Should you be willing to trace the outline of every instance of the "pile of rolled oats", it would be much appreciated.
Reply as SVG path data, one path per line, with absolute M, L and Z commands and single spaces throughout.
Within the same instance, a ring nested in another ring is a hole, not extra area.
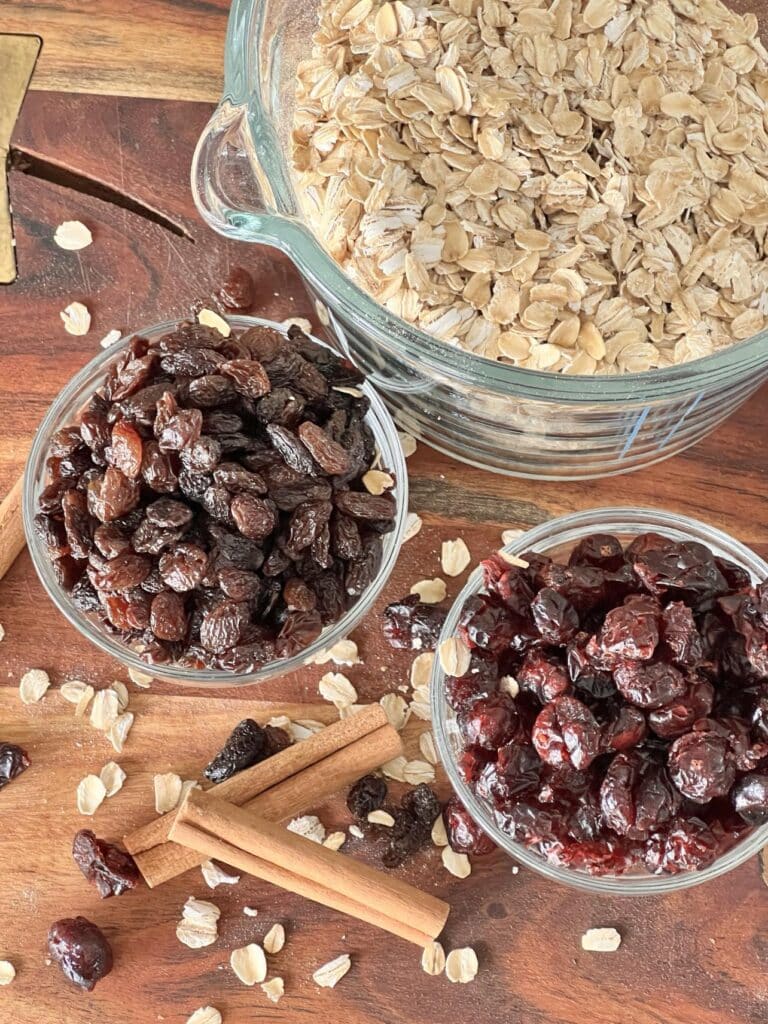
M 768 311 L 768 267 L 764 245 L 768 220 L 767 62 L 754 14 L 736 15 L 717 0 L 387 0 L 321 0 L 312 56 L 299 65 L 293 158 L 307 217 L 319 239 L 353 279 L 390 310 L 450 344 L 527 368 L 582 374 L 635 372 L 697 359 L 762 330 Z

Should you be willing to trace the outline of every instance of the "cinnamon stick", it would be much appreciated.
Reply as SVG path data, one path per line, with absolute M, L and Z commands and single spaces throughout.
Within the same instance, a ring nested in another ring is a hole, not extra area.
M 242 771 L 216 786 L 216 795 L 237 805 L 241 804 L 386 724 L 388 720 L 380 705 L 374 703 L 353 715 L 330 725 L 304 740 L 293 744 L 262 762 Z M 124 837 L 124 846 L 133 856 L 166 842 L 175 812 L 171 812 L 154 819 Z
M 422 946 L 438 936 L 445 924 L 450 908 L 446 903 L 368 865 L 322 846 L 217 798 L 210 793 L 191 791 L 179 810 L 170 831 L 173 841 L 192 847 L 198 853 L 215 858 L 295 893 L 349 914 Z
M 26 544 L 23 526 L 22 513 L 22 497 L 24 473 L 16 481 L 0 505 L 0 579 L 4 576 Z
M 280 821 L 294 816 L 321 802 L 326 798 L 402 752 L 402 742 L 398 733 L 387 724 L 278 783 L 243 804 L 244 809 L 275 821 Z M 207 858 L 169 842 L 164 843 L 133 856 L 147 884 L 153 888 L 202 863 Z M 215 795 L 217 801 L 226 784 L 221 784 L 206 792 Z M 175 812 L 169 815 L 172 826 Z M 298 745 L 309 743 L 309 739 Z

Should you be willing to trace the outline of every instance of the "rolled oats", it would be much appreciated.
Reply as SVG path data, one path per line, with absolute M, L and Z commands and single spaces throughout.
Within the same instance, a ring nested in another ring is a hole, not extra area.
M 286 825 L 287 830 L 322 845 L 326 837 L 326 831 L 324 827 L 317 816 L 311 815 L 304 815 L 293 819 Z
M 423 949 L 421 965 L 424 972 L 435 977 L 443 972 L 446 962 L 446 958 L 444 950 L 439 941 L 433 941 Z
M 122 787 L 127 775 L 120 765 L 112 760 L 103 766 L 100 773 L 100 778 L 105 788 L 105 796 L 108 798 L 114 796 Z
M 153 779 L 155 808 L 159 815 L 175 809 L 179 802 L 182 792 L 182 779 L 176 773 L 166 773 L 164 774 L 156 774 Z
M 207 1006 L 196 1009 L 187 1019 L 186 1024 L 222 1024 L 223 1019 L 221 1013 L 215 1008 L 210 1006 Z
M 219 885 L 224 884 L 233 885 L 238 883 L 241 876 L 229 874 L 213 861 L 207 860 L 201 864 L 201 869 L 204 881 L 209 888 L 214 889 Z
M 558 0 L 549 8 L 447 0 L 414 7 L 397 0 L 322 0 L 311 55 L 299 65 L 293 140 L 300 199 L 318 238 L 354 281 L 403 319 L 458 347 L 530 369 L 569 374 L 615 374 L 664 367 L 717 351 L 764 328 L 768 269 L 764 248 L 768 181 L 766 54 L 753 16 L 733 13 L 718 0 L 659 2 L 626 6 L 615 0 Z
M 438 762 L 438 757 L 435 746 L 433 735 L 431 731 L 424 731 L 419 737 L 419 747 L 424 759 L 430 764 L 435 766 Z
M 446 541 L 442 543 L 441 562 L 443 572 L 452 577 L 460 575 L 467 567 L 471 560 L 471 556 L 466 544 L 461 538 L 456 540 Z
M 432 827 L 431 836 L 433 844 L 438 847 L 446 847 L 448 844 L 448 838 L 443 818 L 441 813 L 435 820 Z
M 282 950 L 285 944 L 285 933 L 284 926 L 280 923 L 275 923 L 265 936 L 263 942 L 263 948 L 269 954 L 276 954 Z
M 463 984 L 471 982 L 476 976 L 479 967 L 477 956 L 470 946 L 450 951 L 446 957 L 445 972 L 449 981 Z
M 411 665 L 410 676 L 410 684 L 415 688 L 429 685 L 435 656 L 433 651 L 426 651 L 416 656 Z
M 12 963 L 7 960 L 0 960 L 0 986 L 8 985 L 16 978 L 16 972 Z
M 221 912 L 215 904 L 190 897 L 186 902 L 182 910 L 182 920 L 177 924 L 176 933 L 178 940 L 190 948 L 203 948 L 215 942 L 218 937 L 218 921 Z
M 78 785 L 76 793 L 76 801 L 78 812 L 84 815 L 92 816 L 101 805 L 108 794 L 105 785 L 99 776 L 91 774 L 82 779 Z
M 230 956 L 230 964 L 234 973 L 243 984 L 251 986 L 265 981 L 267 973 L 267 963 L 265 953 L 261 946 L 256 943 L 251 943 L 246 946 L 233 950 Z
M 260 987 L 271 1002 L 278 1003 L 284 994 L 284 981 L 282 977 L 276 976 L 268 981 L 261 983 Z
M 320 695 L 326 700 L 334 704 L 340 709 L 353 705 L 357 700 L 357 691 L 347 677 L 340 673 L 331 672 L 324 675 L 320 680 L 318 686 Z
M 65 331 L 74 336 L 83 336 L 89 332 L 91 324 L 91 316 L 89 311 L 83 303 L 79 302 L 72 302 L 59 314 L 64 326 Z
M 197 317 L 199 324 L 212 328 L 225 337 L 229 337 L 231 333 L 231 327 L 225 319 L 217 313 L 209 309 L 201 309 Z
M 406 521 L 403 536 L 403 543 L 415 537 L 421 530 L 423 522 L 420 516 L 417 513 L 409 512 L 406 517 Z
M 394 693 L 390 693 L 384 695 L 379 702 L 385 712 L 390 724 L 394 728 L 398 731 L 402 730 L 407 722 L 409 717 L 409 709 L 405 700 L 401 695 Z
M 349 954 L 343 954 L 333 960 L 323 965 L 314 972 L 312 976 L 316 984 L 321 987 L 334 988 L 350 969 L 351 965 L 351 960 Z
M 581 938 L 581 945 L 583 949 L 588 951 L 611 952 L 616 951 L 619 947 L 621 943 L 621 937 L 618 931 L 614 928 L 593 928 L 586 931 Z
M 444 867 L 454 876 L 462 879 L 468 877 L 471 872 L 471 865 L 466 854 L 454 852 L 450 845 L 444 845 L 441 856 Z
M 118 717 L 109 728 L 106 733 L 108 739 L 117 753 L 122 753 L 126 741 L 129 733 L 134 723 L 135 717 L 132 712 L 127 712 L 118 716 Z
M 410 589 L 410 594 L 417 594 L 423 603 L 432 604 L 439 603 L 445 599 L 446 593 L 446 586 L 445 581 L 440 578 L 426 579 L 416 582 Z
M 38 669 L 33 669 L 26 672 L 21 678 L 19 688 L 19 693 L 21 701 L 25 704 L 30 704 L 35 703 L 41 700 L 47 691 L 50 685 L 50 679 L 48 675 L 45 671 Z
M 374 824 L 386 827 L 393 827 L 395 823 L 394 817 L 388 812 L 382 809 L 378 809 L 370 812 L 367 816 L 367 820 L 370 824 Z
M 57 246 L 65 250 L 78 251 L 85 248 L 91 244 L 93 240 L 91 232 L 87 226 L 81 222 L 76 220 L 63 222 L 57 226 L 54 235 L 54 241 Z
M 470 650 L 459 637 L 451 637 L 442 642 L 439 646 L 437 652 L 440 664 L 444 672 L 448 675 L 456 677 L 462 676 L 469 670 L 471 659 Z

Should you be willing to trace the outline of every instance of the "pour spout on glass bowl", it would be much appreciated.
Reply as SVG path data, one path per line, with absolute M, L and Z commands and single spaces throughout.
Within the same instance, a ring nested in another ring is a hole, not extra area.
M 317 0 L 233 0 L 227 34 L 224 96 L 197 146 L 192 168 L 192 189 L 201 215 L 217 231 L 232 238 L 270 245 L 292 258 L 316 304 L 319 319 L 328 327 L 338 349 L 355 363 L 384 396 L 400 427 L 438 450 L 480 468 L 533 479 L 586 479 L 627 472 L 661 461 L 697 443 L 742 404 L 768 377 L 768 330 L 695 361 L 639 373 L 588 377 L 530 370 L 475 355 L 459 346 L 457 339 L 440 340 L 400 318 L 361 289 L 324 248 L 305 219 L 292 177 L 291 141 L 297 66 L 311 54 L 311 39 L 317 23 Z

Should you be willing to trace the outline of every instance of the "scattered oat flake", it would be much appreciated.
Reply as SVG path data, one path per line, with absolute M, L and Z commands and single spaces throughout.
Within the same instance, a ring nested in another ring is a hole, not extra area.
M 357 701 L 358 694 L 355 688 L 347 677 L 343 674 L 330 672 L 325 674 L 319 681 L 318 688 L 320 695 L 326 700 L 334 704 L 341 709 L 353 704 Z
M 448 846 L 448 839 L 442 813 L 434 821 L 431 832 L 431 838 L 434 845 L 441 848 Z
M 50 679 L 48 675 L 44 670 L 36 669 L 32 669 L 25 673 L 20 680 L 19 691 L 20 698 L 23 703 L 28 705 L 40 701 L 50 687 Z
M 471 659 L 470 651 L 460 638 L 452 637 L 443 641 L 438 648 L 438 658 L 443 671 L 448 675 L 458 677 L 462 676 L 469 670 Z
M 86 306 L 80 302 L 72 302 L 59 314 L 64 326 L 66 332 L 75 336 L 82 336 L 88 333 L 91 323 L 91 316 Z
M 404 456 L 407 459 L 415 453 L 417 449 L 417 444 L 416 440 L 412 435 L 405 432 L 398 431 L 398 436 Z
M 435 657 L 434 652 L 429 651 L 418 654 L 412 663 L 410 673 L 410 682 L 412 687 L 416 687 L 428 685 L 430 681 Z
M 75 716 L 80 717 L 84 715 L 91 700 L 95 693 L 94 688 L 82 681 L 76 680 L 71 680 L 63 683 L 60 688 L 60 694 L 67 701 L 75 705 Z
M 218 927 L 217 923 L 220 916 L 220 910 L 215 904 L 190 897 L 186 902 L 182 910 L 182 920 L 177 924 L 176 933 L 178 940 L 190 948 L 202 948 L 210 945 L 215 942 L 218 937 Z
M 130 697 L 126 684 L 120 681 L 113 681 L 110 685 L 109 689 L 113 690 L 117 694 L 119 712 L 124 712 L 128 706 Z
M 517 679 L 511 675 L 504 675 L 499 682 L 499 690 L 514 698 L 518 696 L 520 688 Z
M 448 845 L 443 847 L 441 856 L 443 865 L 451 874 L 458 878 L 462 879 L 468 877 L 471 872 L 471 865 L 466 854 L 461 853 L 457 853 Z
M 308 738 L 324 728 L 323 723 L 315 722 L 311 720 L 306 720 L 303 722 L 289 722 L 286 728 L 294 742 L 300 742 Z
M 525 530 L 519 529 L 507 529 L 502 532 L 501 536 L 502 544 L 506 546 L 512 543 L 524 534 Z
M 423 783 L 431 783 L 435 781 L 434 766 L 425 761 L 416 759 L 407 761 L 403 769 L 404 782 L 414 786 Z
M 266 953 L 273 955 L 281 951 L 285 944 L 285 931 L 284 927 L 281 923 L 277 923 L 272 926 L 263 939 L 263 947 Z
M 56 229 L 54 235 L 54 241 L 56 245 L 65 250 L 72 251 L 78 251 L 84 249 L 92 243 L 93 239 L 90 229 L 79 220 L 61 222 Z
M 122 753 L 126 741 L 129 733 L 134 723 L 135 717 L 130 711 L 118 716 L 118 717 L 108 730 L 106 734 L 113 747 L 117 753 Z
M 379 703 L 384 710 L 390 725 L 398 731 L 402 730 L 407 722 L 410 714 L 408 705 L 404 698 L 399 694 L 395 693 L 389 693 L 380 698 Z
M 365 473 L 362 478 L 362 482 L 367 491 L 373 495 L 381 495 L 388 489 L 393 487 L 395 482 L 393 477 L 389 473 L 379 470 L 372 469 Z
M 393 827 L 395 823 L 394 817 L 388 812 L 382 809 L 377 809 L 370 812 L 367 816 L 367 821 L 371 824 L 380 825 L 386 827 Z
M 476 954 L 470 946 L 450 951 L 446 957 L 445 968 L 446 977 L 452 982 L 465 984 L 472 981 L 476 976 L 479 966 Z
M 103 802 L 107 794 L 104 782 L 96 775 L 90 774 L 81 780 L 77 787 L 76 798 L 77 808 L 80 814 L 91 816 L 96 812 Z
M 263 982 L 266 978 L 267 972 L 267 963 L 265 953 L 261 946 L 256 943 L 251 943 L 244 947 L 233 950 L 230 956 L 230 964 L 234 973 L 243 984 L 250 986 Z
M 597 928 L 589 929 L 581 936 L 581 945 L 584 950 L 600 952 L 612 952 L 617 950 L 621 943 L 621 936 L 615 928 L 608 927 L 606 928 Z
M 342 831 L 336 831 L 327 835 L 322 845 L 334 851 L 338 851 L 342 847 L 346 840 L 346 833 Z
M 228 322 L 215 311 L 205 308 L 198 313 L 198 321 L 201 325 L 212 328 L 225 337 L 229 337 L 231 333 L 231 328 Z
M 404 771 L 408 759 L 401 755 L 382 765 L 381 770 L 386 777 L 396 781 L 405 782 Z
M 176 808 L 181 797 L 182 789 L 182 779 L 175 773 L 155 774 L 153 778 L 155 808 L 158 814 L 163 814 Z
M 460 575 L 467 567 L 472 559 L 466 543 L 460 538 L 455 540 L 443 541 L 441 551 L 441 565 L 444 573 L 452 577 Z
M 271 1002 L 278 1003 L 284 994 L 284 981 L 282 977 L 277 976 L 259 985 Z
M 153 681 L 154 677 L 146 673 L 140 671 L 134 668 L 129 668 L 128 673 L 129 679 L 137 686 L 141 688 L 149 688 Z
M 222 1024 L 223 1019 L 221 1013 L 215 1008 L 210 1006 L 206 1006 L 197 1009 L 193 1013 L 187 1020 L 185 1024 Z
M 113 689 L 102 689 L 97 692 L 93 700 L 90 717 L 91 724 L 100 731 L 108 731 L 116 721 L 120 712 L 118 695 Z
M 351 960 L 349 954 L 343 954 L 317 969 L 312 976 L 316 984 L 321 987 L 334 988 L 350 969 L 351 965 Z
M 435 604 L 444 600 L 446 595 L 446 586 L 445 581 L 440 578 L 424 579 L 414 584 L 410 589 L 410 594 L 417 594 L 423 603 L 431 604 Z
M 110 761 L 103 766 L 100 773 L 100 778 L 105 788 L 105 794 L 108 798 L 113 796 L 120 791 L 127 776 L 125 772 L 120 765 L 113 761 Z
M 434 765 L 438 764 L 438 758 L 433 735 L 429 729 L 419 735 L 419 748 L 424 758 L 429 764 Z
M 361 828 L 357 824 L 353 824 L 349 826 L 349 834 L 358 839 L 364 839 L 364 834 Z
M 243 915 L 250 917 L 254 917 L 258 916 L 258 909 L 249 906 L 245 906 L 243 909 Z
M 286 825 L 287 830 L 315 842 L 322 844 L 326 836 L 326 831 L 324 827 L 317 816 L 311 815 L 304 815 L 293 819 Z
M 0 623 L 0 643 L 4 640 L 6 633 L 4 626 Z
M 289 329 L 292 325 L 297 327 L 306 334 L 311 334 L 313 328 L 311 323 L 307 318 L 301 317 L 289 317 L 281 321 L 281 325 Z
M 436 941 L 431 941 L 424 949 L 422 954 L 421 963 L 423 971 L 429 975 L 436 976 L 441 974 L 445 968 L 446 958 L 444 950 L 440 942 Z
M 14 980 L 16 973 L 14 966 L 9 960 L 0 960 L 0 986 L 8 985 Z
M 219 885 L 225 884 L 230 885 L 237 884 L 240 880 L 240 876 L 229 874 L 213 861 L 207 860 L 202 863 L 201 868 L 202 874 L 205 882 L 209 888 L 214 889 Z
M 121 331 L 112 328 L 105 336 L 101 338 L 99 344 L 102 349 L 106 349 L 110 347 L 122 337 Z
M 530 563 L 527 561 L 515 555 L 505 552 L 502 548 L 496 553 L 509 564 L 517 567 L 526 569 L 530 567 Z
M 415 537 L 421 530 L 423 522 L 420 516 L 416 513 L 412 512 L 408 512 L 406 519 L 403 536 L 403 543 Z

